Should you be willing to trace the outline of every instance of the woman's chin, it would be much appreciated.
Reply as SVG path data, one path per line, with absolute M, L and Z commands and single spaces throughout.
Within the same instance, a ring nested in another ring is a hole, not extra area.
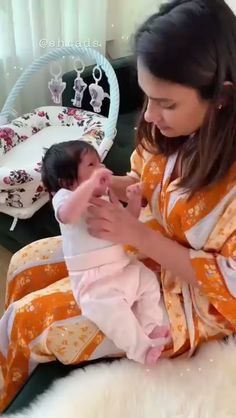
M 166 137 L 170 138 L 172 137 L 176 137 L 180 135 L 176 135 L 176 132 L 171 128 L 166 128 L 160 129 L 159 127 L 159 129 L 163 136 L 164 135 Z

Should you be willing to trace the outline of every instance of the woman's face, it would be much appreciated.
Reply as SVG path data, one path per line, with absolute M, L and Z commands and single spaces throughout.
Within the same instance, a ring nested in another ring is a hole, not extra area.
M 202 126 L 204 118 L 209 107 L 210 103 L 200 97 L 198 93 L 195 89 L 163 80 L 152 75 L 138 59 L 138 78 L 139 84 L 148 99 L 148 105 L 144 117 L 147 122 L 156 125 L 163 135 L 169 138 L 183 136 L 187 136 L 195 132 Z

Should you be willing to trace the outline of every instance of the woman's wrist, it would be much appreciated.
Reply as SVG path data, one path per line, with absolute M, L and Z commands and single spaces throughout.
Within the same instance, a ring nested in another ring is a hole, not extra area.
M 132 242 L 129 244 L 131 245 L 141 252 L 145 251 L 145 242 L 149 241 L 149 236 L 152 231 L 149 227 L 142 222 L 135 218 L 134 219 L 134 225 L 132 225 Z
M 174 277 L 180 277 L 184 281 L 194 286 L 198 286 L 198 282 L 195 276 L 195 273 L 192 267 L 188 249 L 170 238 L 165 237 L 161 233 L 150 228 L 146 225 L 138 221 L 133 237 L 133 242 L 131 245 L 137 249 L 142 254 L 147 257 L 152 259 L 159 264 L 166 270 L 168 270 L 172 273 Z
M 126 175 L 127 176 L 112 176 L 112 179 L 110 187 L 116 195 L 120 201 L 125 202 L 127 201 L 126 192 L 126 188 L 136 182 L 134 178 L 131 177 Z

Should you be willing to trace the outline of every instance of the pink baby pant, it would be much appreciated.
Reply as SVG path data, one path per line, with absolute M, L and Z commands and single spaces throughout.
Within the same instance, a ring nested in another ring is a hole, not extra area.
M 144 364 L 147 351 L 153 347 L 160 347 L 167 343 L 167 338 L 149 338 L 150 333 L 158 326 L 163 326 L 163 314 L 160 304 L 160 289 L 156 275 L 142 263 L 129 257 L 124 251 L 122 247 L 114 245 L 109 247 L 81 255 L 66 258 L 67 265 L 72 283 L 73 293 L 76 300 L 81 309 L 83 315 L 95 323 L 104 334 L 120 349 L 125 352 L 128 358 Z

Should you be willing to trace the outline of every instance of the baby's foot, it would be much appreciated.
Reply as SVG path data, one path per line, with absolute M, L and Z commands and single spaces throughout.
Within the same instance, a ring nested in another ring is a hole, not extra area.
M 145 363 L 150 366 L 154 366 L 159 358 L 164 348 L 164 346 L 159 346 L 161 347 L 153 347 L 149 349 L 148 350 L 146 354 Z
M 170 331 L 168 327 L 166 326 L 156 326 L 153 330 L 149 335 L 149 336 L 151 339 L 164 338 L 168 338 L 170 335 Z
M 146 356 L 146 364 L 151 366 L 156 364 L 161 354 L 164 349 L 164 345 L 158 345 L 160 346 L 155 346 L 148 349 Z M 157 340 L 160 339 L 164 340 L 164 341 L 160 341 L 159 343 L 165 344 L 165 340 L 166 338 L 167 340 L 170 336 L 170 332 L 169 327 L 165 326 L 156 326 L 153 330 L 149 335 L 149 338 Z

